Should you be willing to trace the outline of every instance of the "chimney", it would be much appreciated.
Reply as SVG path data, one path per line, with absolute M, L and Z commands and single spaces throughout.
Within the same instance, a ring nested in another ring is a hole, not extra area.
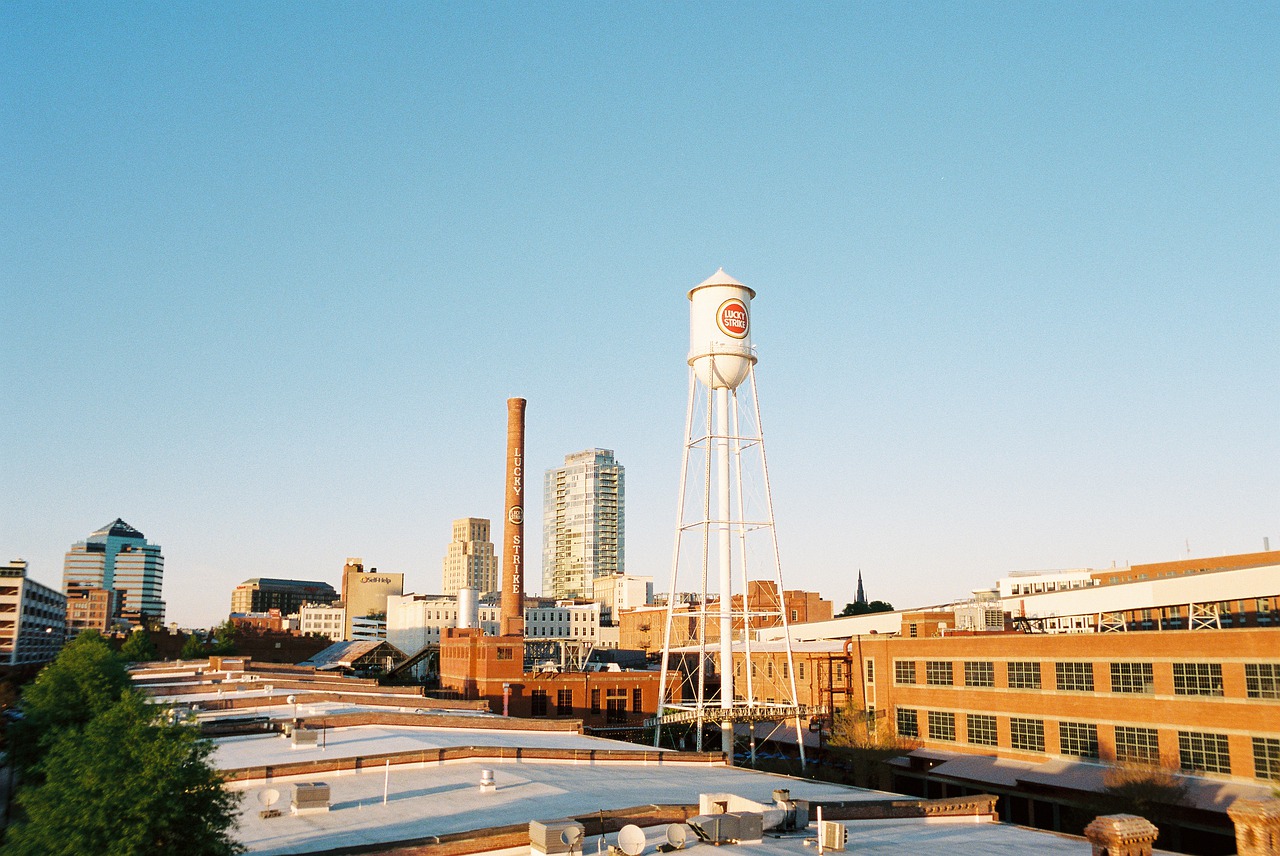
M 525 398 L 512 398 L 507 400 L 508 410 L 506 481 L 500 635 L 523 635 L 524 579 L 523 505 L 526 483 L 524 472 Z

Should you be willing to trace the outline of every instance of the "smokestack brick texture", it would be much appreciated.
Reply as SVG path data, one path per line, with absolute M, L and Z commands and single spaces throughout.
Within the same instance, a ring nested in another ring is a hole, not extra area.
M 501 601 L 501 635 L 523 635 L 524 573 L 524 511 L 526 488 L 524 461 L 526 399 L 512 397 L 508 402 L 506 484 L 503 548 L 503 567 Z

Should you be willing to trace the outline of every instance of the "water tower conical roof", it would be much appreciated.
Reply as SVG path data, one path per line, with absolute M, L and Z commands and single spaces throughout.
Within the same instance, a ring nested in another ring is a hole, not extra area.
M 703 287 L 728 285 L 740 287 L 745 289 L 749 292 L 751 297 L 754 298 L 755 294 L 754 290 L 740 282 L 725 272 L 722 266 L 715 273 L 702 282 L 690 289 L 689 294 Z

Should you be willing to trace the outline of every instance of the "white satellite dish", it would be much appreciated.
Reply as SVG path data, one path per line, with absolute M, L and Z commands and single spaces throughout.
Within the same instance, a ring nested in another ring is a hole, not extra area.
M 681 850 L 686 846 L 688 833 L 687 828 L 684 824 L 673 823 L 668 825 L 666 829 L 666 837 L 668 845 L 674 850 Z
M 266 788 L 258 792 L 257 798 L 265 809 L 269 809 L 280 799 L 280 792 L 274 788 Z
M 626 856 L 639 856 L 644 850 L 646 842 L 645 834 L 641 828 L 633 824 L 626 824 L 618 833 L 617 845 Z
M 575 826 L 567 826 L 561 832 L 560 836 L 561 842 L 568 847 L 570 852 L 580 845 L 583 837 L 583 831 L 581 827 Z

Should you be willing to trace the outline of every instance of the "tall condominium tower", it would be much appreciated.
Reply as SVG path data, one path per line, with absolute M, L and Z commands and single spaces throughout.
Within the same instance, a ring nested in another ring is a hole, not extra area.
M 483 598 L 499 592 L 498 564 L 490 534 L 491 523 L 489 519 L 475 518 L 463 518 L 452 521 L 452 538 L 443 561 L 443 591 L 445 595 L 456 596 L 460 588 L 476 589 Z
M 595 579 L 624 572 L 624 468 L 615 461 L 612 450 L 591 449 L 566 456 L 564 466 L 546 470 L 544 484 L 543 596 L 559 598 L 592 597 Z
M 95 589 L 114 590 L 117 594 L 121 617 L 136 621 L 151 619 L 163 621 L 165 614 L 165 604 L 161 597 L 164 566 L 160 545 L 148 543 L 142 533 L 118 518 L 113 522 L 90 534 L 86 540 L 74 544 L 64 558 L 64 592 L 73 596 Z

